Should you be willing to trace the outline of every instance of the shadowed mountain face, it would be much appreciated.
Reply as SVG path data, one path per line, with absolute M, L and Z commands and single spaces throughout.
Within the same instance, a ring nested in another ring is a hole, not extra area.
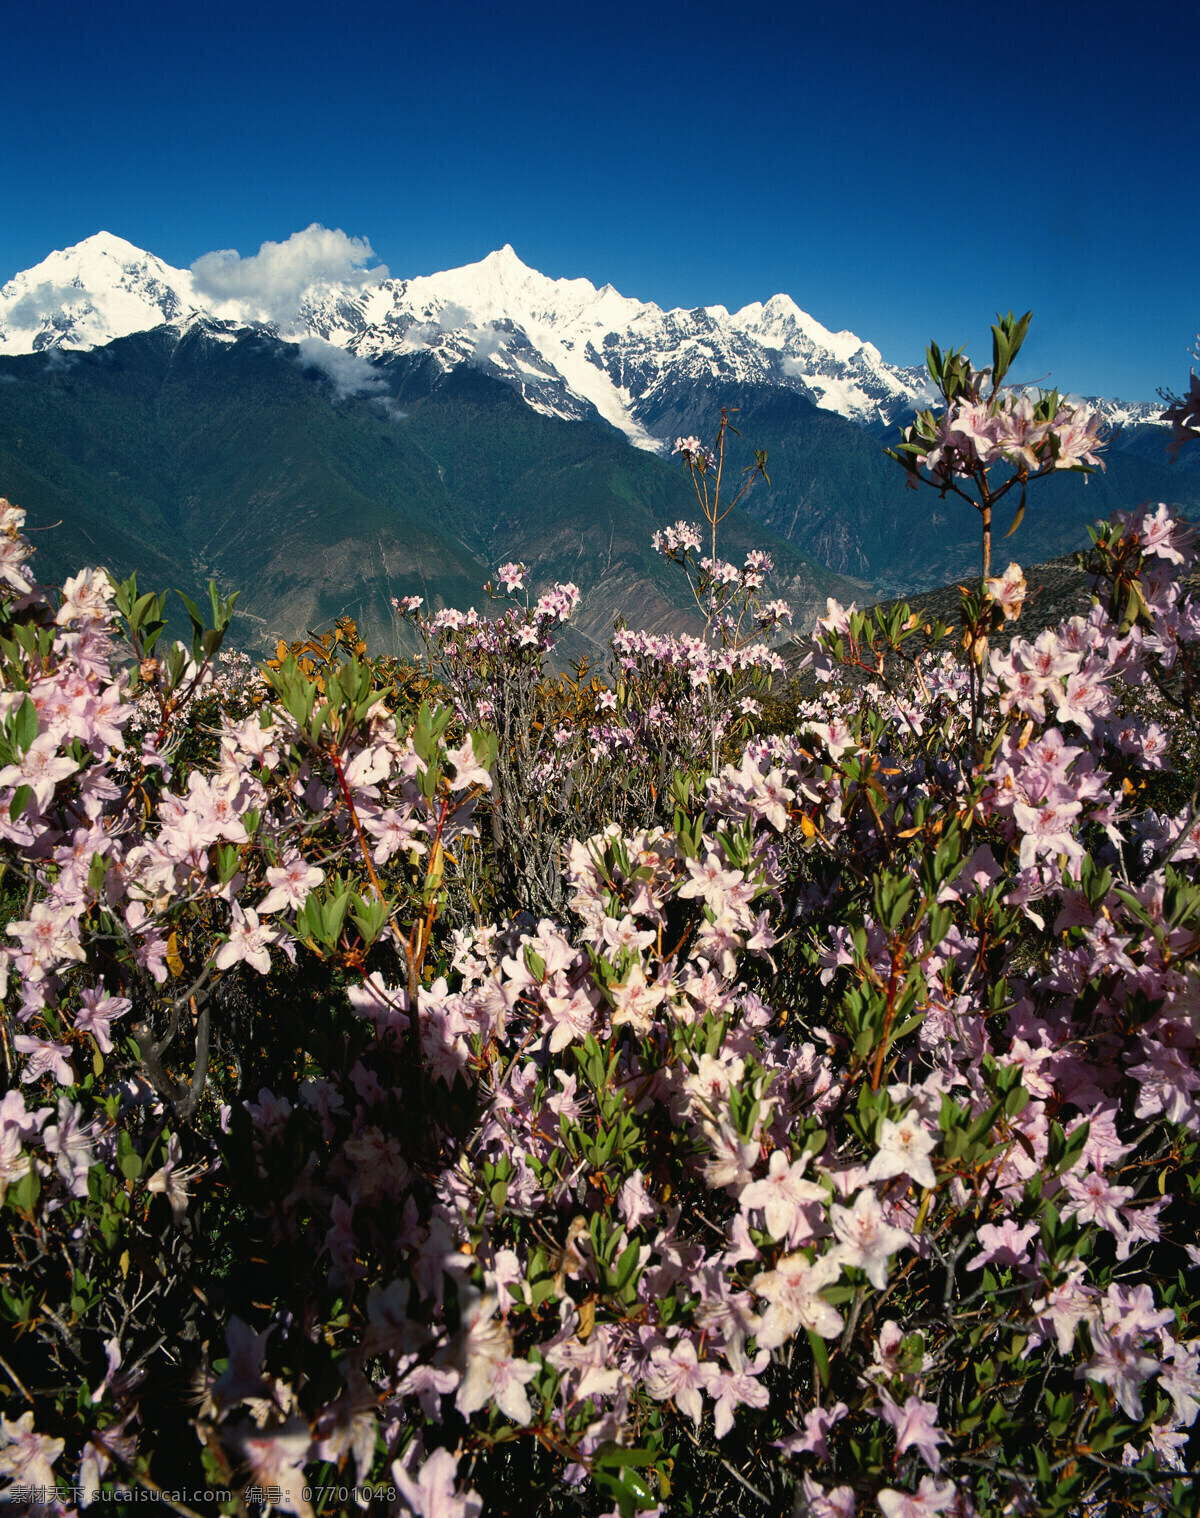
M 237 636 L 254 649 L 352 612 L 379 647 L 399 637 L 387 607 L 390 597 L 417 593 L 431 606 L 472 604 L 498 561 L 523 558 L 539 587 L 557 578 L 578 582 L 584 602 L 561 647 L 564 658 L 603 649 L 615 615 L 656 630 L 695 625 L 686 582 L 650 549 L 656 527 L 700 515 L 686 470 L 663 455 L 679 434 L 713 439 L 725 406 L 742 435 L 729 438 L 725 500 L 734 496 L 755 449 L 767 451 L 769 480 L 759 479 L 723 528 L 718 552 L 733 559 L 750 547 L 769 548 L 779 568 L 768 593 L 789 598 L 800 623 L 831 594 L 861 600 L 927 588 L 978 573 L 980 524 L 973 508 L 954 496 L 912 490 L 884 449 L 929 391 L 925 374 L 891 364 L 853 332 L 830 332 L 783 295 L 732 313 L 719 306 L 669 312 L 582 280 L 548 280 L 506 247 L 467 267 L 404 281 L 362 271 L 347 283 L 310 289 L 286 317 L 103 232 L 17 276 L 0 290 L 0 491 L 29 510 L 48 580 L 90 561 L 190 590 L 210 575 L 243 591 Z M 1061 475 L 1032 487 L 1018 536 L 1002 541 L 1018 505 L 1014 495 L 998 507 L 994 558 L 1039 562 L 1084 545 L 1088 523 L 1151 499 L 1192 514 L 1200 504 L 1200 453 L 1166 466 L 1167 428 L 1149 424 L 1158 406 L 1103 400 L 1100 414 L 1126 428 L 1110 441 L 1106 473 Z
M 899 429 L 891 429 L 883 443 L 843 417 L 817 407 L 797 393 L 769 385 L 679 388 L 669 423 L 681 432 L 713 435 L 723 405 L 737 408 L 733 419 L 742 437 L 731 439 L 727 465 L 734 475 L 753 461 L 753 449 L 767 449 L 769 481 L 756 481 L 744 504 L 749 515 L 837 572 L 869 582 L 881 596 L 925 589 L 979 573 L 980 519 L 973 507 L 951 493 L 942 499 L 933 489 L 910 490 L 900 467 L 884 453 L 884 444 L 899 440 Z M 992 558 L 1003 563 L 1008 555 L 1025 563 L 1042 562 L 1086 545 L 1088 524 L 1149 500 L 1168 501 L 1191 515 L 1200 504 L 1200 469 L 1188 466 L 1188 449 L 1175 467 L 1168 464 L 1165 448 L 1171 434 L 1163 427 L 1140 426 L 1114 436 L 1105 455 L 1106 469 L 1088 475 L 1066 472 L 1030 486 L 1024 520 L 1012 539 L 1003 542 L 1020 498 L 1015 491 L 997 507 Z
M 300 349 L 265 332 L 196 325 L 137 334 L 89 351 L 0 357 L 0 491 L 28 511 L 43 580 L 57 581 L 83 563 L 103 562 L 120 576 L 138 568 L 145 585 L 177 585 L 191 592 L 208 577 L 243 592 L 235 625 L 240 644 L 258 650 L 352 612 L 377 648 L 392 647 L 397 636 L 387 604 L 391 596 L 422 595 L 429 606 L 482 604 L 481 584 L 502 559 L 524 559 L 538 585 L 571 578 L 585 591 L 583 605 L 563 648 L 564 656 L 598 651 L 618 614 L 643 627 L 682 628 L 691 621 L 684 577 L 653 553 L 649 536 L 661 525 L 698 514 L 690 480 L 680 466 L 630 447 L 622 436 L 599 421 L 563 421 L 533 412 L 513 388 L 467 365 L 447 373 L 425 355 L 397 356 L 378 366 L 368 394 L 343 395 L 324 373 L 304 365 Z M 779 567 L 770 591 L 787 597 L 804 620 L 830 595 L 855 589 L 748 517 L 736 512 L 722 528 L 722 552 L 733 558 L 754 546 L 771 550 Z

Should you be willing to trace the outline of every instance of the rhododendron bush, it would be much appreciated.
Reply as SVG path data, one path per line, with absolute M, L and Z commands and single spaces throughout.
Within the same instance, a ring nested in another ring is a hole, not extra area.
M 682 523 L 658 545 L 692 574 L 708 627 L 693 641 L 619 633 L 608 678 L 555 684 L 544 662 L 578 595 L 568 586 L 524 599 L 525 567 L 502 566 L 498 615 L 434 614 L 423 702 L 351 643 L 316 670 L 286 651 L 261 672 L 219 652 L 231 605 L 188 606 L 193 639 L 165 650 L 163 601 L 88 570 L 54 591 L 36 584 L 20 511 L 4 502 L 0 562 L 0 802 L 6 915 L 0 1301 L 0 1464 L 8 1499 L 38 1513 L 82 1511 L 96 1492 L 212 1489 L 223 1512 L 509 1513 L 1194 1514 L 1200 1370 L 1197 1203 L 1200 816 L 1154 803 L 1193 716 L 1200 606 L 1186 587 L 1195 541 L 1165 507 L 1138 508 L 1095 531 L 1091 613 L 1040 629 L 1016 564 L 963 599 L 962 647 L 951 654 L 908 608 L 869 615 L 831 603 L 813 633 L 817 689 L 787 733 L 754 730 L 751 675 L 766 679 L 779 655 L 743 635 L 779 622 L 783 607 L 759 600 L 767 565 L 726 566 Z M 720 458 L 683 439 L 685 462 L 702 478 Z

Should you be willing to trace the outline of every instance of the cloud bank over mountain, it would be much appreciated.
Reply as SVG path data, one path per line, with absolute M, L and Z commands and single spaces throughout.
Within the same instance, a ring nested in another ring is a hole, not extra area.
M 198 296 L 236 307 L 240 317 L 275 323 L 285 336 L 298 319 L 304 301 L 334 292 L 362 291 L 382 283 L 390 273 L 385 265 L 366 266 L 375 258 L 369 241 L 315 223 L 280 242 L 264 241 L 257 254 L 244 257 L 230 248 L 205 254 L 191 264 L 193 287 Z
M 583 279 L 553 278 L 528 267 L 508 243 L 475 263 L 426 276 L 395 278 L 374 256 L 370 240 L 315 223 L 279 242 L 267 241 L 245 258 L 231 248 L 205 254 L 185 271 L 108 233 L 98 233 L 19 274 L 0 290 L 0 354 L 89 349 L 156 326 L 224 325 L 227 337 L 248 326 L 267 327 L 283 339 L 305 343 L 301 361 L 327 375 L 339 400 L 353 395 L 383 397 L 385 387 L 373 367 L 422 352 L 446 374 L 465 363 L 504 381 L 535 411 L 568 420 L 602 419 L 637 447 L 656 453 L 698 424 L 693 410 L 697 393 L 753 384 L 797 396 L 882 435 L 930 400 L 925 371 L 893 364 L 854 331 L 828 329 L 783 293 L 732 312 L 721 304 L 669 311 Z M 1106 417 L 1116 423 L 1147 421 L 1159 408 L 1106 402 Z

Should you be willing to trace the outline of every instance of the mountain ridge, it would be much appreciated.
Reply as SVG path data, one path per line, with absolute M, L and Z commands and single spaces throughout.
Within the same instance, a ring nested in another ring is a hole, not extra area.
M 781 570 L 772 587 L 806 617 L 829 593 L 847 599 L 910 593 L 977 573 L 978 521 L 970 506 L 927 489 L 913 494 L 883 448 L 889 408 L 916 403 L 916 372 L 879 368 L 878 351 L 851 332 L 829 333 L 784 295 L 730 313 L 721 305 L 666 312 L 585 280 L 552 280 L 525 266 L 509 245 L 462 269 L 406 281 L 343 261 L 343 278 L 313 280 L 311 267 L 264 273 L 233 253 L 213 254 L 180 272 L 111 234 L 100 234 L 14 278 L 0 292 L 0 491 L 29 509 L 56 575 L 97 560 L 193 591 L 211 573 L 226 591 L 240 587 L 258 639 L 297 635 L 349 609 L 377 634 L 393 635 L 387 601 L 397 593 L 465 607 L 502 559 L 526 559 L 538 583 L 575 578 L 588 593 L 565 654 L 595 657 L 617 615 L 666 631 L 690 625 L 685 585 L 649 551 L 654 529 L 699 513 L 687 469 L 663 456 L 676 435 L 712 437 L 727 411 L 738 426 L 727 435 L 726 502 L 764 449 L 770 478 L 754 478 L 720 551 L 773 550 Z M 1040 481 L 1013 552 L 1029 563 L 1084 546 L 1088 522 L 1151 498 L 1200 509 L 1200 470 L 1166 467 L 1167 427 L 1145 423 L 1156 407 L 1111 408 L 1131 422 L 1107 450 L 1107 472 Z M 865 375 L 879 381 L 868 426 L 846 398 Z M 819 395 L 812 365 L 826 366 Z
M 599 657 L 617 614 L 655 630 L 695 628 L 684 576 L 652 552 L 650 534 L 687 512 L 691 486 L 682 469 L 633 448 L 597 421 L 576 424 L 538 415 L 496 377 L 468 366 L 444 372 L 427 353 L 394 358 L 380 371 L 386 392 L 337 397 L 327 373 L 305 362 L 303 349 L 260 330 L 228 331 L 196 322 L 183 331 L 165 325 L 87 351 L 0 356 L 0 491 L 29 512 L 42 579 L 59 581 L 87 561 L 193 593 L 211 575 L 225 592 L 242 589 L 240 642 L 261 651 L 350 612 L 381 647 L 398 635 L 388 605 L 392 596 L 419 594 L 431 605 L 484 605 L 482 587 L 500 561 L 523 558 L 538 585 L 575 578 L 586 592 L 563 643 L 563 657 Z M 724 552 L 768 549 L 778 561 L 772 592 L 790 598 L 801 616 L 856 588 L 739 511 L 723 531 Z
M 849 331 L 832 332 L 782 292 L 731 312 L 721 305 L 666 310 L 580 278 L 553 279 L 523 264 L 510 243 L 461 268 L 399 280 L 380 268 L 292 286 L 280 276 L 274 293 L 245 273 L 254 260 L 212 253 L 182 271 L 108 232 L 100 232 L 16 275 L 0 291 L 0 353 L 87 349 L 166 323 L 185 328 L 195 321 L 230 322 L 234 328 L 265 326 L 283 339 L 324 343 L 367 365 L 422 350 L 447 370 L 469 362 L 505 381 L 536 411 L 570 420 L 599 417 L 640 448 L 659 452 L 670 439 L 662 418 L 678 412 L 667 400 L 681 385 L 766 383 L 791 391 L 874 432 L 889 426 L 930 399 L 925 372 L 887 362 L 874 345 Z M 1109 420 L 1123 424 L 1151 422 L 1158 413 L 1154 405 L 1107 400 L 1099 403 Z

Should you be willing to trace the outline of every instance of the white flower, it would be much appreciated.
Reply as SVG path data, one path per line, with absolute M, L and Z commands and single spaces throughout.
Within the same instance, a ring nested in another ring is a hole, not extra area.
M 495 1293 L 480 1294 L 470 1291 L 463 1294 L 467 1301 L 462 1318 L 466 1329 L 461 1346 L 466 1366 L 456 1399 L 456 1407 L 466 1418 L 493 1400 L 502 1412 L 515 1423 L 526 1426 L 532 1421 L 533 1412 L 525 1386 L 537 1373 L 537 1366 L 528 1361 L 512 1357 L 512 1340 L 503 1323 L 493 1318 L 499 1301 Z
M 802 1177 L 809 1158 L 806 1154 L 792 1164 L 783 1150 L 777 1149 L 771 1154 L 767 1176 L 746 1186 L 738 1199 L 742 1208 L 756 1207 L 761 1209 L 767 1229 L 775 1239 L 787 1239 L 796 1222 L 798 1213 L 805 1203 L 825 1200 L 825 1189 L 818 1184 Z
M 882 1120 L 879 1137 L 879 1148 L 867 1171 L 866 1179 L 872 1182 L 907 1175 L 923 1187 L 934 1188 L 938 1181 L 927 1156 L 936 1148 L 936 1141 L 913 1116 L 909 1115 L 898 1123 L 886 1118 Z
M 453 791 L 461 791 L 472 785 L 478 785 L 485 790 L 491 790 L 491 777 L 487 770 L 478 764 L 474 751 L 472 738 L 469 733 L 463 743 L 458 749 L 447 751 L 447 761 L 455 770 L 452 786 Z
M 299 854 L 294 854 L 284 860 L 281 866 L 267 868 L 266 877 L 270 889 L 267 895 L 259 904 L 257 912 L 262 915 L 283 909 L 301 909 L 309 894 L 321 884 L 324 878 L 323 872 L 315 866 L 310 866 Z
M 772 1349 L 780 1347 L 801 1328 L 810 1329 L 824 1338 L 833 1338 L 842 1330 L 843 1320 L 839 1313 L 819 1295 L 822 1288 L 835 1282 L 841 1272 L 838 1262 L 830 1256 L 823 1256 L 810 1263 L 802 1252 L 782 1256 L 773 1270 L 759 1274 L 751 1284 L 753 1292 L 770 1303 L 757 1336 L 759 1347 Z
M 886 1222 L 877 1194 L 869 1187 L 859 1192 L 851 1209 L 835 1204 L 830 1209 L 833 1232 L 839 1242 L 832 1253 L 841 1263 L 862 1269 L 878 1291 L 886 1287 L 890 1255 L 911 1243 L 909 1233 Z
M 52 1467 L 64 1450 L 64 1441 L 36 1433 L 33 1425 L 34 1413 L 29 1410 L 13 1423 L 0 1413 L 0 1475 L 11 1477 L 15 1483 L 27 1487 L 54 1487 L 56 1479 Z
M 1143 1353 L 1132 1337 L 1119 1334 L 1111 1334 L 1098 1324 L 1092 1323 L 1090 1331 L 1095 1352 L 1092 1360 L 1075 1371 L 1076 1379 L 1087 1379 L 1107 1384 L 1127 1416 L 1136 1421 L 1141 1422 L 1143 1412 L 1139 1387 L 1160 1369 L 1160 1361 Z
M 296 1514 L 298 1518 L 313 1518 L 313 1510 L 305 1495 L 308 1490 L 304 1469 L 311 1443 L 311 1434 L 307 1422 L 294 1418 L 279 1428 L 267 1431 L 251 1427 L 237 1430 L 238 1446 L 248 1465 L 254 1482 L 259 1485 L 278 1489 L 281 1496 L 273 1500 L 281 1511 Z
M 278 932 L 260 923 L 257 911 L 251 907 L 244 910 L 235 902 L 232 908 L 232 920 L 228 941 L 219 949 L 215 958 L 216 969 L 224 970 L 243 960 L 264 975 L 270 972 L 269 944 L 279 941 Z

